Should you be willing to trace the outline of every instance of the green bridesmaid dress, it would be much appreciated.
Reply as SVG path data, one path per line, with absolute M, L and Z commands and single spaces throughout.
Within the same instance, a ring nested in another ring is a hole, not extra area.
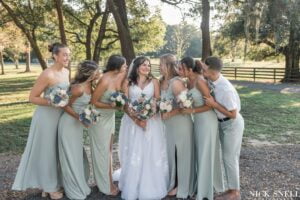
M 105 194 L 111 194 L 110 187 L 110 173 L 109 175 L 111 165 L 110 144 L 112 135 L 115 130 L 115 109 L 101 109 L 97 108 L 98 112 L 101 114 L 100 119 L 96 124 L 89 128 L 89 132 L 91 144 L 92 162 L 95 180 L 99 190 Z M 103 95 L 100 99 L 101 102 L 106 103 L 110 103 L 110 96 L 115 91 L 106 90 Z
M 194 147 L 193 124 L 191 115 L 185 114 L 179 114 L 168 119 L 164 120 L 167 142 L 168 161 L 169 167 L 169 173 L 170 181 L 168 189 L 169 191 L 173 189 L 177 183 L 177 198 L 186 198 L 194 193 L 194 178 L 195 174 L 194 153 Z M 175 99 L 172 90 L 172 85 L 174 80 L 180 80 L 179 76 L 169 80 L 169 85 L 167 89 L 161 91 L 161 98 L 170 99 Z M 177 106 L 174 100 L 173 108 L 176 108 Z M 175 179 L 177 174 L 177 180 Z
M 65 112 L 60 119 L 58 129 L 58 139 L 59 157 L 61 166 L 62 176 L 62 181 L 65 193 L 68 198 L 73 199 L 84 199 L 90 194 L 91 190 L 87 183 L 89 175 L 89 166 L 87 158 L 86 153 L 83 146 L 83 136 L 84 126 L 77 120 L 69 114 Z M 89 103 L 92 96 L 83 92 L 83 95 L 76 99 L 72 105 L 73 110 L 77 113 L 80 113 Z
M 41 189 L 45 192 L 55 192 L 59 190 L 61 186 L 61 179 L 59 171 L 59 162 L 57 140 L 57 132 L 59 120 L 63 111 L 62 109 L 49 106 L 42 106 L 38 105 L 35 110 L 32 119 L 26 146 L 18 169 L 12 189 L 15 190 L 25 190 L 28 188 L 37 188 Z M 52 88 L 59 87 L 67 89 L 70 83 L 62 82 L 47 88 L 44 92 L 44 96 L 49 94 Z
M 214 183 L 215 181 L 217 186 L 219 184 L 216 180 L 222 180 L 222 177 L 218 177 L 214 177 L 214 174 L 218 174 L 221 176 L 220 173 L 216 173 L 218 168 L 221 168 L 221 161 L 215 162 L 219 156 L 215 153 L 218 152 L 219 147 L 218 134 L 218 123 L 216 113 L 212 110 L 210 110 L 205 112 L 193 114 L 194 122 L 194 129 L 196 150 L 197 182 L 197 200 L 201 200 L 204 198 L 211 200 L 213 200 L 214 188 Z M 199 107 L 204 105 L 203 97 L 200 91 L 195 87 L 188 92 L 193 95 L 194 103 L 193 107 Z M 218 190 L 220 188 L 215 188 Z

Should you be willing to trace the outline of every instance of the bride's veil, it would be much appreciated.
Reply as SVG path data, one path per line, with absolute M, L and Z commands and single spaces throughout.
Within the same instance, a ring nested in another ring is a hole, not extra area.
M 134 62 L 136 59 L 137 58 L 133 59 L 130 65 L 129 64 L 128 74 L 127 72 L 127 77 L 128 79 L 131 73 L 133 68 Z

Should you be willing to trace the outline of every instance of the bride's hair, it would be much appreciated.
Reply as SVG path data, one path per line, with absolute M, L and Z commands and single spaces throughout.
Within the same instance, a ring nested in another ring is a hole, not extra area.
M 167 70 L 167 73 L 171 75 L 172 75 L 172 77 L 178 76 L 178 74 L 176 70 L 177 66 L 177 60 L 175 55 L 171 54 L 167 53 L 169 54 L 165 54 L 160 57 L 160 60 L 161 64 L 165 65 Z M 162 76 L 161 80 L 164 80 L 165 78 L 166 77 Z
M 85 82 L 89 77 L 91 77 L 95 71 L 99 69 L 99 67 L 97 63 L 93 61 L 89 60 L 84 60 L 86 61 L 83 61 L 78 65 L 76 74 L 74 78 L 74 79 L 71 84 L 77 84 Z
M 148 61 L 151 68 L 151 66 L 150 59 L 144 56 L 140 56 L 136 58 L 132 61 L 132 67 L 129 72 L 128 78 L 129 82 L 129 85 L 137 84 L 138 76 L 139 76 L 138 73 L 138 68 L 146 61 Z M 150 74 L 149 72 L 147 79 L 148 77 L 148 80 L 152 79 L 153 77 L 152 73 L 151 75 L 151 71 L 150 69 Z

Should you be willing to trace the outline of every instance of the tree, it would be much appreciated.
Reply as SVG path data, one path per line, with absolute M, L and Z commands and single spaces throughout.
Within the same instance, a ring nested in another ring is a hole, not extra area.
M 19 63 L 19 59 L 21 54 L 25 52 L 25 45 L 26 39 L 20 30 L 11 22 L 9 23 L 7 23 L 3 28 L 5 29 L 3 30 L 6 34 L 6 36 L 8 40 L 8 43 L 5 49 L 6 55 L 15 63 L 16 69 L 18 69 Z
M 163 2 L 167 3 L 171 5 L 178 6 L 181 4 L 190 4 L 191 8 L 187 14 L 188 15 L 196 17 L 197 16 L 201 15 L 202 19 L 200 23 L 199 22 L 202 33 L 202 60 L 203 60 L 209 56 L 212 55 L 211 41 L 210 36 L 210 1 L 208 0 L 195 1 L 191 0 L 160 0 Z
M 197 40 L 197 39 L 201 40 L 200 37 L 200 32 L 192 25 L 186 24 L 188 23 L 184 21 L 177 25 L 168 25 L 167 27 L 167 31 L 165 37 L 166 44 L 163 46 L 161 54 L 162 53 L 172 53 L 176 55 L 180 58 L 184 55 L 188 55 L 193 56 L 188 53 L 187 52 L 189 48 L 191 45 L 192 39 Z M 199 45 L 197 48 L 200 50 Z
M 46 25 L 46 17 L 48 12 L 52 10 L 52 7 L 50 3 L 46 1 L 41 1 L 37 0 L 33 1 L 25 1 L 21 0 L 9 1 L 0 0 L 0 4 L 6 9 L 7 14 L 20 29 L 24 34 L 27 38 L 31 45 L 39 61 L 42 69 L 47 69 L 47 64 L 45 60 L 41 50 L 38 44 L 38 40 L 39 34 L 50 29 Z
M 273 1 L 269 0 L 257 1 L 259 0 L 237 1 L 235 6 L 236 10 L 235 14 L 243 18 L 244 28 L 246 29 L 244 37 L 254 45 L 258 47 L 262 44 L 267 45 L 274 50 L 268 53 L 270 54 L 265 54 L 264 57 L 272 56 L 282 54 L 285 56 L 285 75 L 283 81 L 299 81 L 300 79 L 299 65 L 300 49 L 300 12 L 299 14 L 300 6 L 300 1 L 292 0 L 279 0 Z M 251 5 L 251 10 L 249 10 L 249 5 Z
M 123 55 L 126 59 L 127 63 L 131 63 L 131 62 L 135 57 L 135 53 L 131 36 L 129 29 L 129 27 L 127 15 L 127 9 L 126 5 L 125 0 L 107 0 L 109 9 L 112 13 L 114 17 L 117 26 L 119 38 L 120 38 L 121 50 Z

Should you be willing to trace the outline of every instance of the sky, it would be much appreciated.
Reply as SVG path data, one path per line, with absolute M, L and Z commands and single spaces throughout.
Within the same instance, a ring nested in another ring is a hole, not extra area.
M 161 9 L 161 14 L 164 22 L 165 22 L 170 25 L 179 24 L 182 20 L 182 15 L 179 9 L 174 6 L 163 3 L 159 0 L 146 0 L 150 7 L 150 9 L 155 10 L 156 6 L 157 7 Z M 193 20 L 191 20 L 187 19 L 188 22 L 193 23 Z
M 150 10 L 155 11 L 156 7 L 160 8 L 161 9 L 161 13 L 163 20 L 165 23 L 170 25 L 179 24 L 182 20 L 182 16 L 181 10 L 185 9 L 186 11 L 188 8 L 188 7 L 183 5 L 183 7 L 181 4 L 181 9 L 178 8 L 174 6 L 170 5 L 166 3 L 162 3 L 161 0 L 146 0 L 146 1 L 150 7 Z M 221 26 L 222 22 L 218 22 L 212 19 L 214 14 L 216 11 L 215 10 L 211 10 L 210 18 L 210 22 L 211 30 L 216 30 Z M 189 24 L 196 25 L 194 26 L 200 28 L 200 25 L 201 19 L 197 20 L 199 19 L 186 18 L 185 21 L 187 21 Z

